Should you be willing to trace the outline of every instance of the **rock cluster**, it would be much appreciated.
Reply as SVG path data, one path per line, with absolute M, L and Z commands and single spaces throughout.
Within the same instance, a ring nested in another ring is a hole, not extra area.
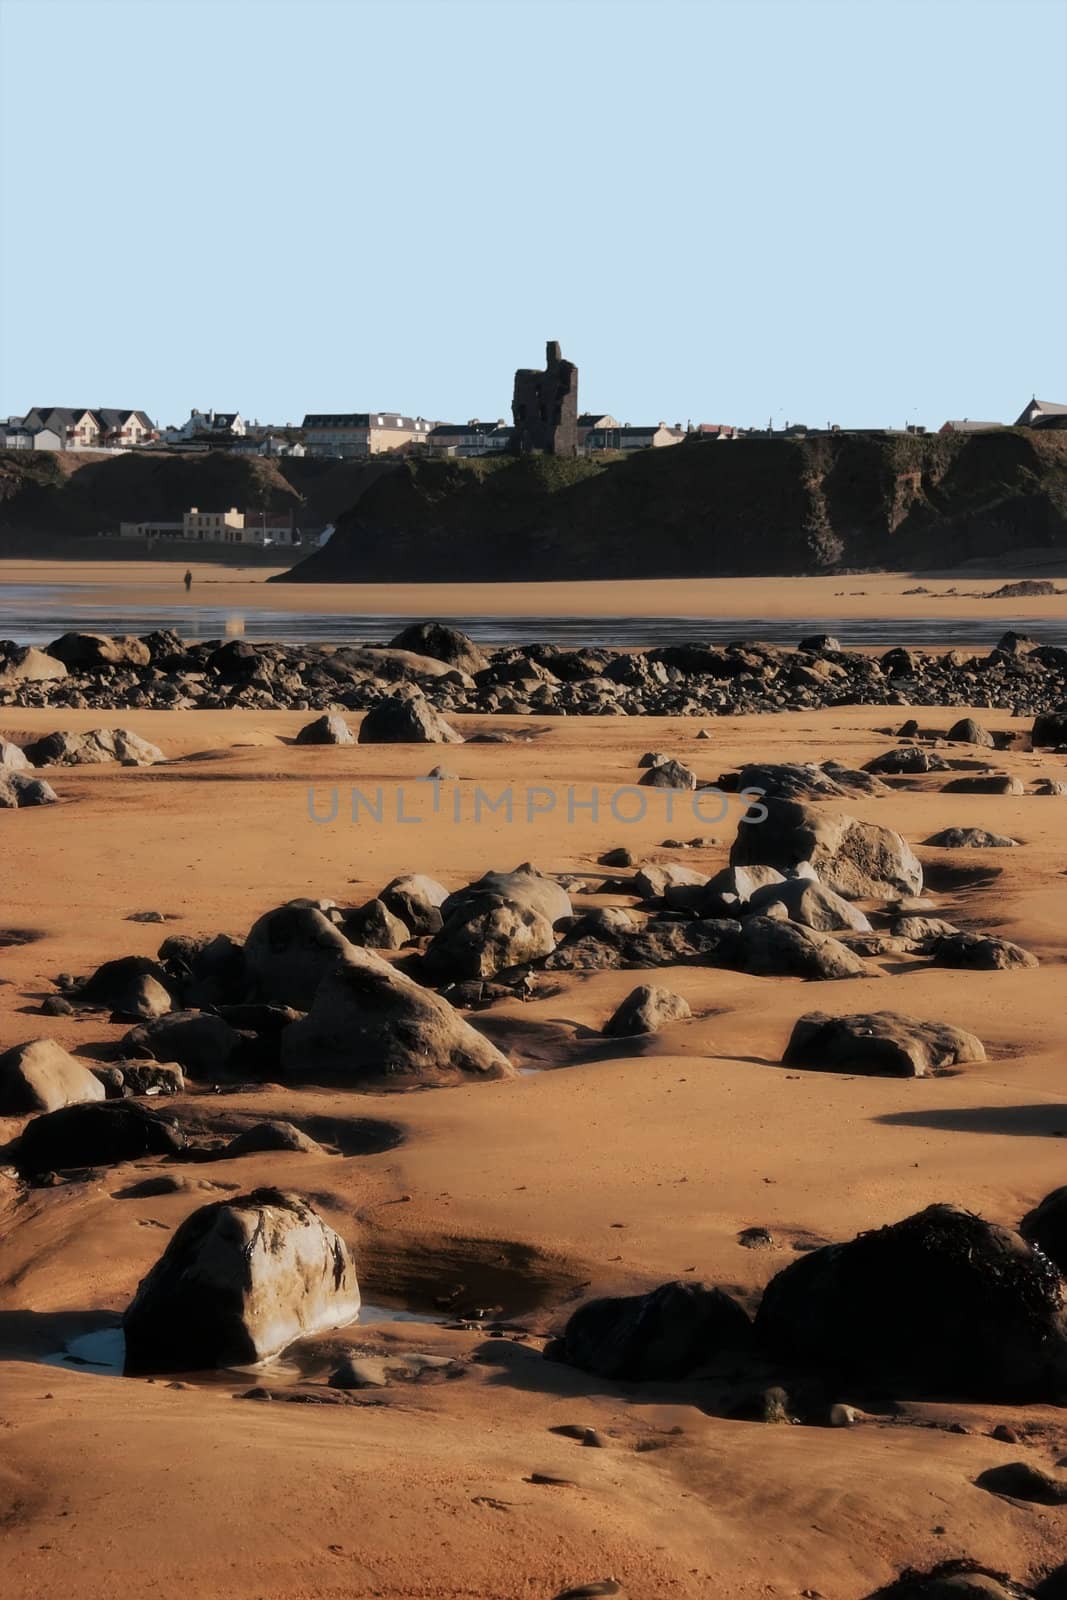
M 186 642 L 171 631 L 159 631 L 134 640 L 73 633 L 36 652 L 0 640 L 0 704 L 87 708 L 275 708 L 313 711 L 370 710 L 388 698 L 395 704 L 383 717 L 384 737 L 394 738 L 410 724 L 411 713 L 398 710 L 397 688 L 418 690 L 431 714 L 539 713 L 698 716 L 849 705 L 986 706 L 1039 717 L 1034 742 L 1049 746 L 1067 743 L 1067 650 L 1006 635 L 992 651 L 980 657 L 957 650 L 935 654 L 897 647 L 877 657 L 837 648 L 835 640 L 807 640 L 797 649 L 759 643 L 666 645 L 647 650 L 571 649 L 542 642 L 484 650 L 460 632 L 433 622 L 403 630 L 388 646 L 325 646 L 229 641 Z M 951 729 L 952 738 L 985 744 L 984 730 L 964 722 Z

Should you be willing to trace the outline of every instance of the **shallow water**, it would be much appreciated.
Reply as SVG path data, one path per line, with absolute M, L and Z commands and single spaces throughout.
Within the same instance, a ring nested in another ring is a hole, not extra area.
M 114 634 L 142 634 L 168 627 L 190 640 L 232 637 L 293 643 L 385 643 L 412 619 L 401 616 L 279 611 L 265 607 L 181 606 L 172 603 L 173 585 L 159 585 L 159 602 L 100 605 L 94 585 L 0 585 L 0 637 L 40 647 L 68 631 L 86 630 Z M 741 638 L 793 645 L 808 634 L 832 634 L 847 646 L 882 645 L 886 643 L 991 646 L 1006 628 L 1003 619 L 926 617 L 905 619 L 820 616 L 791 619 L 684 616 L 557 617 L 532 614 L 512 617 L 468 615 L 438 617 L 486 645 L 539 641 L 570 645 L 646 645 L 698 641 L 720 644 Z M 1012 621 L 1012 628 L 1047 643 L 1067 645 L 1067 619 L 1023 618 Z
M 67 1340 L 61 1350 L 48 1353 L 40 1358 L 43 1364 L 114 1377 L 122 1377 L 125 1357 L 125 1340 L 122 1326 L 116 1325 L 94 1330 Z M 347 1326 L 348 1330 L 389 1323 L 439 1324 L 448 1319 L 443 1315 L 416 1312 L 365 1302 L 361 1305 L 359 1317 Z M 283 1353 L 262 1363 L 183 1375 L 187 1381 L 212 1383 L 226 1372 L 273 1378 L 300 1376 L 299 1366 L 285 1361 Z

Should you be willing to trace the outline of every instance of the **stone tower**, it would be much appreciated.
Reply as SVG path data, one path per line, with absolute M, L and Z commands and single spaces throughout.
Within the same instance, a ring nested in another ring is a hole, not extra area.
M 514 384 L 512 449 L 516 454 L 537 451 L 562 456 L 576 456 L 578 443 L 578 368 L 562 358 L 559 342 L 549 341 L 546 346 L 545 370 L 523 369 L 516 371 Z

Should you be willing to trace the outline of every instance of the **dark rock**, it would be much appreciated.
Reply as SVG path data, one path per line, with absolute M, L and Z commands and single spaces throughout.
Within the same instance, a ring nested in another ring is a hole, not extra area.
M 819 763 L 750 763 L 742 766 L 733 784 L 738 792 L 758 791 L 763 799 L 798 800 L 847 797 L 854 794 L 883 795 L 891 792 L 879 778 L 866 771 L 850 769 L 832 760 Z M 719 788 L 728 787 L 720 777 Z
M 389 695 L 367 712 L 360 726 L 358 738 L 360 743 L 463 743 L 463 736 L 451 727 L 432 707 L 422 694 L 415 693 Z
M 131 1030 L 122 1041 L 122 1047 L 132 1055 L 149 1056 L 160 1062 L 177 1062 L 190 1077 L 212 1080 L 232 1070 L 242 1037 L 220 1016 L 193 1010 L 175 1011 Z
M 1010 1581 L 1005 1574 L 992 1571 L 972 1561 L 955 1559 L 940 1564 L 926 1572 L 908 1568 L 896 1581 L 868 1596 L 866 1600 L 1032 1600 L 1031 1593 Z
M 959 931 L 938 940 L 932 951 L 933 965 L 955 968 L 986 970 L 1004 970 L 1014 967 L 1033 967 L 1039 965 L 1037 957 L 1013 942 L 997 936 Z
M 993 1467 L 981 1473 L 975 1481 L 977 1486 L 1001 1496 L 1047 1506 L 1067 1505 L 1067 1481 L 1058 1481 L 1048 1473 L 1027 1462 L 1017 1461 Z
M 681 791 L 695 790 L 697 786 L 697 779 L 695 774 L 681 762 L 674 759 L 665 758 L 650 767 L 638 782 L 642 785 Z
M 1025 791 L 1022 780 L 1014 776 L 997 774 L 973 775 L 953 779 L 942 786 L 942 793 L 971 793 L 997 795 L 1022 795 Z
M 398 950 L 411 941 L 411 935 L 407 926 L 400 918 L 393 914 L 381 899 L 375 899 L 347 916 L 343 925 L 346 938 L 353 943 L 376 949 Z
M 69 671 L 94 672 L 110 667 L 147 667 L 151 660 L 149 648 L 139 639 L 129 636 L 117 638 L 97 634 L 70 632 L 52 642 L 47 648 L 47 653 L 52 659 L 60 661 Z
M 22 771 L 0 770 L 0 809 L 32 808 L 43 805 L 57 803 L 58 797 L 54 790 L 45 780 L 33 777 Z
M 18 1163 L 24 1170 L 34 1172 L 80 1167 L 113 1165 L 153 1155 L 173 1155 L 185 1148 L 186 1138 L 176 1118 L 160 1114 L 130 1100 L 109 1100 L 98 1103 L 70 1105 L 34 1118 L 23 1131 L 17 1146 Z
M 898 1223 L 813 1252 L 792 1263 L 768 1283 L 756 1320 L 757 1333 L 767 1351 L 779 1359 L 798 1360 L 874 1385 L 881 1394 L 919 1396 L 938 1394 L 993 1401 L 1062 1399 L 1067 1390 L 1067 1285 L 1051 1262 L 1018 1235 L 955 1207 L 937 1204 Z
M 445 662 L 472 676 L 488 667 L 489 661 L 483 651 L 463 632 L 437 622 L 420 622 L 406 627 L 390 641 L 390 648 L 405 650 Z
M 803 1016 L 796 1022 L 782 1060 L 784 1065 L 862 1074 L 868 1073 L 917 1078 L 954 1065 L 986 1060 L 984 1047 L 974 1035 L 946 1024 L 925 1022 L 892 1011 L 834 1017 L 818 1011 Z
M 560 1339 L 546 1349 L 546 1355 L 602 1377 L 627 1381 L 675 1381 L 726 1352 L 744 1349 L 750 1340 L 751 1324 L 742 1307 L 724 1291 L 701 1283 L 677 1281 L 663 1284 L 646 1294 L 596 1299 L 585 1304 L 572 1314 Z
M 128 729 L 116 728 L 102 728 L 82 733 L 58 732 L 45 736 L 26 747 L 26 753 L 35 767 L 67 766 L 118 763 L 125 766 L 143 766 L 165 761 L 163 752 Z
M 1058 710 L 1041 713 L 1035 719 L 1031 732 L 1031 742 L 1034 748 L 1067 746 L 1067 706 L 1061 706 Z
M 1040 1203 L 1023 1218 L 1019 1231 L 1029 1242 L 1038 1248 L 1053 1261 L 1063 1274 L 1067 1277 L 1067 1185 L 1052 1191 L 1042 1199 Z

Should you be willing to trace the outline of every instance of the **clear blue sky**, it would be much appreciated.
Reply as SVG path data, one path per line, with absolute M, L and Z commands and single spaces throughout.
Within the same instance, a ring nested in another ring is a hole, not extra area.
M 183 419 L 195 404 L 283 423 L 311 410 L 397 409 L 447 421 L 508 414 L 513 368 L 539 364 L 547 337 L 580 365 L 582 409 L 609 410 L 622 420 L 894 424 L 959 416 L 1010 421 L 1031 395 L 1067 402 L 1067 2 L 1056 0 L 295 0 L 2 0 L 3 91 L 0 415 L 38 404 L 137 405 L 163 422 Z

